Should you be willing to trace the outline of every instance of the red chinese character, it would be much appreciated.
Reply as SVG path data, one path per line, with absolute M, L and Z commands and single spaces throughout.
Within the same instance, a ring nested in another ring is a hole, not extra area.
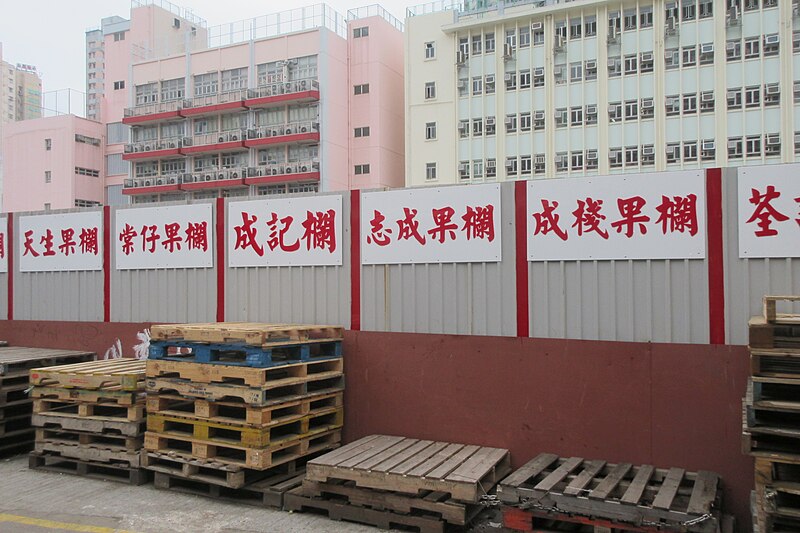
M 161 244 L 170 252 L 168 253 L 173 253 L 176 249 L 180 251 L 183 238 L 179 236 L 180 227 L 180 223 L 169 223 L 164 226 L 166 237 Z
M 491 243 L 495 237 L 493 215 L 493 205 L 490 204 L 485 206 L 477 206 L 475 207 L 467 206 L 466 214 L 461 217 L 466 222 L 461 229 L 467 231 L 467 241 L 472 238 L 481 239 L 486 239 Z
M 773 236 L 778 234 L 777 230 L 771 227 L 773 220 L 780 222 L 790 219 L 771 205 L 772 200 L 779 198 L 782 193 L 775 191 L 775 186 L 769 185 L 763 195 L 755 188 L 751 189 L 752 195 L 749 201 L 751 204 L 756 205 L 756 209 L 746 223 L 750 223 L 758 220 L 757 225 L 760 229 L 755 231 L 755 236 L 760 237 Z
M 435 226 L 426 233 L 432 236 L 432 240 L 437 240 L 441 243 L 444 243 L 448 234 L 449 234 L 451 240 L 455 240 L 456 234 L 454 230 L 458 230 L 458 224 L 452 222 L 452 218 L 456 211 L 451 207 L 448 206 L 440 209 L 432 208 L 432 214 Z M 438 240 L 436 235 L 438 232 Z
M 686 229 L 692 237 L 698 232 L 698 226 L 696 208 L 696 194 L 690 194 L 685 197 L 681 196 L 675 196 L 671 198 L 662 195 L 662 203 L 655 209 L 661 214 L 655 224 L 662 224 L 662 233 L 666 235 L 668 224 L 670 233 L 678 232 L 683 233 Z
M 29 230 L 24 233 L 25 237 L 24 248 L 23 256 L 30 254 L 34 257 L 38 257 L 40 254 L 34 250 L 32 246 L 33 242 L 32 236 L 34 232 L 33 230 Z
M 189 222 L 186 231 L 186 242 L 188 250 L 197 249 L 201 249 L 204 251 L 208 251 L 207 228 L 207 221 L 195 223 Z
M 419 222 L 415 218 L 419 210 L 404 207 L 404 218 L 396 221 L 399 227 L 398 240 L 407 240 L 412 237 L 418 241 L 421 245 L 425 245 L 427 239 L 418 232 Z
M 635 226 L 639 224 L 639 229 L 642 234 L 646 234 L 647 230 L 644 223 L 650 221 L 650 217 L 642 214 L 642 209 L 646 203 L 645 199 L 640 196 L 636 196 L 629 198 L 618 198 L 617 201 L 619 211 L 622 218 L 610 225 L 615 228 L 618 234 L 622 232 L 622 227 L 626 225 L 625 236 L 630 239 L 635 231 Z
M 584 232 L 595 232 L 604 239 L 608 239 L 608 232 L 600 227 L 599 223 L 607 217 L 599 212 L 602 208 L 603 200 L 595 200 L 588 196 L 585 200 L 577 200 L 578 208 L 571 213 L 575 216 L 575 221 L 571 227 L 577 227 L 578 236 L 582 236 Z
M 540 234 L 546 235 L 552 231 L 563 241 L 568 240 L 568 235 L 558 224 L 560 217 L 555 211 L 559 204 L 556 200 L 551 203 L 548 199 L 541 199 L 542 208 L 542 212 L 537 212 L 532 215 L 536 224 L 534 235 Z
M 157 242 L 161 236 L 157 232 L 157 225 L 144 225 L 141 231 L 140 235 L 142 238 L 142 249 L 144 253 L 146 251 L 152 254 L 155 253 Z M 150 245 L 149 250 L 147 247 L 148 243 Z
M 91 228 L 83 228 L 79 236 L 80 242 L 81 253 L 86 254 L 92 253 L 97 256 L 99 252 L 98 243 L 98 227 L 93 227 Z
M 299 238 L 292 244 L 287 244 L 283 241 L 293 221 L 293 216 L 287 216 L 279 220 L 277 213 L 273 212 L 271 218 L 266 223 L 270 232 L 267 244 L 272 251 L 279 247 L 282 251 L 289 252 L 293 252 L 298 250 L 300 246 Z M 278 221 L 283 225 L 279 230 L 278 226 Z
M 251 247 L 258 256 L 263 257 L 264 253 L 263 247 L 258 244 L 256 240 L 257 232 L 257 228 L 254 227 L 254 224 L 257 220 L 257 216 L 253 214 L 251 219 L 248 214 L 249 213 L 243 212 L 241 213 L 243 224 L 240 226 L 235 226 L 236 238 L 235 249 L 244 249 Z
M 800 197 L 796 197 L 798 198 L 795 198 L 795 201 L 798 205 L 798 217 L 796 221 L 800 226 Z M 4 257 L 4 254 L 0 248 L 0 257 Z M 0 235 L 0 246 L 2 243 L 2 235 Z
M 56 254 L 55 250 L 53 250 L 53 235 L 51 230 L 47 229 L 45 234 L 39 242 L 44 245 L 45 249 L 43 256 L 55 256 Z
M 133 238 L 137 236 L 138 234 L 131 225 L 126 223 L 124 229 L 119 235 L 119 239 L 122 243 L 122 250 L 125 255 L 129 255 L 133 250 Z M 81 241 L 83 246 L 83 237 L 86 230 L 85 228 L 81 236 Z
M 387 246 L 391 241 L 391 237 L 392 229 L 388 228 L 384 228 L 383 224 L 385 217 L 382 213 L 377 210 L 374 210 L 373 218 L 370 222 L 371 232 L 367 237 L 367 243 L 370 244 L 374 241 L 379 246 Z
M 4 258 L 5 256 L 5 251 L 4 234 L 0 232 L 0 258 Z
M 61 236 L 63 244 L 59 245 L 59 249 L 65 256 L 69 256 L 71 253 L 75 253 L 75 249 L 76 243 L 74 240 L 74 236 L 75 230 L 72 228 L 69 228 L 61 230 Z
M 332 208 L 325 212 L 319 212 L 313 213 L 307 210 L 307 218 L 301 225 L 306 229 L 301 239 L 305 239 L 307 250 L 318 248 L 323 249 L 328 248 L 329 253 L 333 253 L 336 248 L 335 223 L 335 212 Z

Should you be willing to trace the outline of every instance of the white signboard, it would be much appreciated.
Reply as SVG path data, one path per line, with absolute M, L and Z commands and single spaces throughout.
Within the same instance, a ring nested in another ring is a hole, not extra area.
M 228 206 L 227 224 L 228 244 L 228 266 L 233 267 L 287 266 L 318 266 L 342 264 L 342 198 L 339 194 L 322 196 L 231 202 Z
M 120 209 L 116 211 L 113 238 L 115 249 L 116 270 L 175 268 L 202 268 L 213 267 L 213 233 L 212 204 L 196 204 L 146 208 Z
M 496 262 L 501 260 L 500 184 L 487 184 L 439 188 L 412 189 L 365 193 L 361 197 L 361 252 L 363 264 L 446 263 L 463 262 Z
M 101 270 L 103 266 L 103 223 L 101 211 L 89 212 L 26 216 L 19 217 L 19 238 L 18 247 L 20 272 L 61 271 L 84 271 Z
M 8 260 L 7 251 L 10 244 L 8 240 L 7 230 L 8 228 L 8 222 L 7 217 L 0 217 L 0 273 L 4 273 L 8 272 Z
M 527 215 L 528 261 L 704 258 L 706 253 L 706 214 L 704 173 L 700 171 L 606 176 L 586 179 L 576 178 L 532 181 L 527 183 Z
M 739 258 L 764 257 L 800 257 L 800 165 L 771 165 L 762 167 L 740 168 L 738 172 L 738 216 Z

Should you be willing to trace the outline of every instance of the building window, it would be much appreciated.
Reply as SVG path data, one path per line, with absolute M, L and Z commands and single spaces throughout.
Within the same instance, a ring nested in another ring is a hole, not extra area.
M 473 160 L 473 170 L 472 177 L 475 178 L 482 178 L 483 176 L 483 160 L 478 159 L 480 160 Z
M 425 128 L 425 140 L 436 140 L 436 122 L 427 122 Z
M 771 133 L 765 135 L 765 156 L 775 156 L 780 155 L 781 146 L 779 133 Z
M 713 91 L 707 91 L 701 93 L 700 98 L 700 112 L 705 113 L 714 112 L 715 108 L 715 99 Z
M 766 84 L 764 87 L 764 98 L 763 98 L 765 106 L 775 106 L 780 104 L 780 88 L 778 83 L 774 83 L 770 84 Z
M 669 70 L 678 68 L 680 65 L 680 51 L 676 48 L 665 50 L 665 69 Z
M 506 176 L 516 176 L 518 173 L 518 160 L 516 156 L 506 157 Z
M 679 162 L 681 150 L 680 149 L 680 143 L 674 142 L 676 143 L 667 143 L 666 150 L 666 160 L 667 164 Z
M 468 86 L 468 80 L 465 78 L 460 78 L 457 83 L 458 93 L 459 97 L 465 97 L 469 95 Z
M 567 152 L 557 152 L 555 159 L 556 168 L 556 172 L 564 172 L 568 170 L 569 158 Z
M 486 163 L 486 178 L 496 178 L 496 158 L 487 158 Z
M 51 171 L 45 171 L 45 183 L 51 183 L 52 176 Z
M 472 136 L 482 136 L 483 132 L 483 118 L 473 118 L 472 121 Z
M 45 147 L 46 151 L 50 151 L 52 147 L 52 139 L 50 138 L 46 138 L 45 141 Z
M 369 84 L 360 84 L 354 86 L 354 93 L 355 95 L 368 94 L 369 92 Z
M 194 93 L 195 97 L 213 95 L 218 93 L 218 74 L 215 72 L 194 76 Z
M 483 76 L 472 77 L 472 92 L 473 96 L 481 95 L 483 91 Z
M 581 62 L 577 62 L 570 65 L 570 82 L 580 82 L 583 78 L 583 65 Z
M 566 108 L 560 108 L 555 110 L 555 124 L 557 128 L 562 127 L 566 127 L 568 124 L 568 112 Z
M 123 80 L 121 81 L 115 81 L 113 84 L 113 89 L 116 90 L 120 90 L 125 88 L 125 81 Z
M 474 35 L 471 42 L 472 46 L 472 55 L 478 55 L 482 53 L 482 35 Z
M 530 46 L 530 27 L 526 25 L 519 28 L 519 48 L 526 48 Z
M 533 71 L 533 86 L 536 88 L 545 86 L 545 82 L 544 67 L 536 67 Z
M 530 155 L 524 155 L 520 157 L 520 174 L 524 176 L 526 175 L 530 175 L 532 171 L 532 159 Z
M 113 38 L 115 42 L 125 40 L 125 32 L 116 32 L 113 34 Z
M 715 160 L 716 148 L 714 140 L 707 140 L 702 140 L 701 147 L 701 161 L 711 161 Z
M 525 89 L 530 88 L 531 84 L 531 73 L 529 69 L 519 71 L 519 89 Z
M 496 131 L 496 118 L 493 116 L 487 116 L 485 122 L 485 135 L 489 136 L 491 135 L 495 135 Z
M 648 73 L 653 71 L 654 65 L 654 57 L 652 52 L 642 52 L 640 55 L 640 73 Z
M 621 29 L 621 21 L 619 12 L 609 12 L 608 18 L 609 36 L 614 35 L 620 33 Z
M 178 78 L 176 79 L 161 81 L 161 101 L 170 101 L 184 98 L 185 78 Z
M 800 82 L 795 81 L 793 84 L 793 99 L 794 103 L 800 103 Z
M 540 22 L 532 23 L 533 43 L 534 46 L 540 46 L 544 44 L 544 33 L 543 24 Z
M 760 86 L 756 86 L 754 87 L 749 87 L 745 88 L 745 107 L 750 108 L 759 107 L 761 103 L 760 92 Z
M 517 77 L 516 72 L 506 72 L 504 75 L 505 87 L 507 91 L 516 90 L 517 86 Z
M 746 151 L 746 155 L 749 157 L 761 157 L 761 138 L 760 134 L 755 136 L 748 136 L 745 143 Z
M 741 159 L 743 155 L 743 141 L 741 137 L 734 137 L 728 139 L 727 146 L 729 159 Z
M 794 31 L 792 35 L 793 52 L 796 53 L 800 52 L 800 31 Z
M 97 201 L 93 201 L 80 199 L 74 199 L 74 207 L 79 208 L 83 208 L 96 207 L 101 205 L 101 203 Z
M 570 167 L 572 171 L 582 171 L 584 167 L 584 153 L 581 151 L 573 151 L 570 155 L 571 163 Z
M 637 30 L 638 19 L 636 9 L 635 9 L 625 10 L 623 17 L 623 24 L 625 31 Z
M 690 94 L 685 94 L 683 97 L 683 114 L 697 114 L 697 97 L 695 93 Z
M 585 63 L 585 79 L 588 81 L 595 80 L 597 77 L 597 64 L 596 60 L 587 60 Z
M 459 133 L 459 137 L 462 138 L 467 138 L 469 135 L 469 121 L 468 119 L 464 119 L 459 121 L 459 128 L 458 126 Z
M 459 39 L 459 46 L 458 50 L 463 56 L 468 57 L 469 53 L 469 41 L 467 37 L 464 37 Z
M 712 64 L 714 60 L 714 47 L 713 43 L 705 43 L 700 45 L 700 55 L 699 59 L 700 65 L 705 65 Z
M 655 161 L 655 150 L 654 145 L 650 144 L 646 145 L 641 145 L 641 162 L 642 166 L 650 166 L 654 165 Z
M 639 162 L 639 149 L 638 145 L 633 147 L 625 147 L 625 166 L 638 166 Z
M 540 153 L 535 155 L 533 161 L 533 170 L 535 174 L 541 174 L 545 173 L 546 165 L 546 159 L 545 155 Z
M 580 39 L 582 35 L 582 20 L 579 18 L 575 18 L 570 20 L 569 35 L 571 40 Z
M 624 63 L 625 74 L 636 74 L 638 70 L 637 68 L 638 60 L 637 55 L 629 55 L 625 56 Z
M 737 109 L 741 109 L 742 105 L 742 88 L 736 88 L 732 89 L 727 89 L 727 108 L 730 110 Z
M 705 18 L 709 18 L 713 16 L 713 6 L 714 0 L 699 0 L 699 18 L 701 19 Z
M 354 28 L 353 31 L 353 36 L 354 38 L 358 38 L 367 37 L 369 34 L 369 28 L 367 27 L 362 27 L 358 28 Z
M 682 58 L 683 66 L 686 67 L 695 66 L 696 62 L 697 46 L 689 46 L 687 47 L 683 47 L 682 52 Z
M 622 102 L 616 102 L 614 103 L 610 103 L 608 107 L 608 114 L 609 122 L 614 123 L 618 122 L 622 120 Z
M 679 95 L 675 95 L 665 97 L 665 108 L 666 116 L 675 116 L 680 114 L 681 104 L 681 99 Z
M 432 181 L 437 179 L 437 163 L 433 162 L 434 163 L 426 163 L 426 181 Z
M 763 53 L 764 57 L 775 56 L 779 54 L 780 47 L 779 36 L 778 34 L 771 34 L 763 36 Z
M 735 61 L 741 59 L 741 39 L 735 39 L 726 41 L 726 55 L 727 61 Z
M 618 56 L 614 57 L 608 57 L 608 77 L 617 77 L 621 75 L 621 68 L 622 62 L 621 57 Z
M 462 180 L 468 180 L 470 177 L 470 168 L 469 161 L 459 161 L 459 178 Z
M 44 206 L 44 210 L 46 211 L 50 211 L 51 209 L 51 203 L 45 203 Z
M 611 148 L 609 151 L 609 164 L 610 168 L 622 168 L 623 157 L 622 148 Z
M 100 174 L 98 170 L 85 168 L 86 167 L 79 167 L 75 166 L 74 169 L 75 174 L 80 175 L 92 177 L 99 177 Z
M 515 133 L 517 130 L 517 114 L 510 114 L 506 115 L 505 119 L 506 133 Z
M 586 38 L 596 36 L 597 32 L 597 23 L 596 18 L 593 14 L 592 16 L 586 16 L 584 19 L 584 34 Z
M 425 54 L 425 58 L 426 60 L 435 59 L 435 54 L 436 52 L 435 47 L 435 43 L 433 42 L 426 42 L 424 45 Z
M 744 44 L 744 55 L 745 59 L 754 59 L 760 57 L 760 46 L 761 40 L 758 36 L 754 38 L 745 39 Z
M 354 129 L 354 137 L 358 138 L 359 137 L 368 137 L 370 134 L 370 127 L 366 126 L 368 127 L 358 127 Z
M 745 6 L 745 10 L 749 11 L 756 10 L 759 8 L 759 0 L 744 0 Z
M 495 75 L 493 74 L 485 74 L 485 94 L 494 94 L 496 90 Z
M 87 136 L 79 134 L 75 134 L 74 138 L 76 142 L 90 145 L 99 147 L 102 144 L 100 139 Z
M 493 32 L 491 33 L 486 33 L 484 36 L 484 45 L 485 53 L 495 53 L 495 36 Z
M 688 141 L 683 143 L 683 160 L 687 162 L 692 162 L 697 160 L 697 141 Z
M 598 117 L 597 110 L 597 104 L 590 104 L 585 106 L 585 125 L 592 125 L 597 124 Z
M 795 131 L 794 136 L 794 150 L 795 154 L 796 154 L 800 153 L 800 132 Z
M 370 172 L 370 165 L 368 164 L 362 164 L 358 165 L 355 165 L 355 169 L 354 170 L 356 175 L 365 174 L 369 174 Z
M 649 28 L 653 26 L 653 10 L 652 6 L 641 6 L 639 12 L 639 25 L 641 29 Z
M 515 28 L 510 30 L 506 30 L 505 37 L 506 43 L 513 51 L 516 47 L 516 32 Z
M 570 110 L 570 126 L 583 126 L 583 107 L 577 106 L 579 107 L 572 107 Z
M 533 126 L 534 130 L 543 130 L 545 127 L 545 114 L 544 110 L 534 111 L 533 118 Z
M 524 132 L 531 130 L 531 112 L 523 112 L 519 114 L 519 131 Z
M 641 119 L 648 119 L 654 117 L 654 109 L 655 107 L 653 98 L 643 98 L 641 101 L 640 111 L 640 115 L 639 115 Z
M 426 82 L 425 85 L 425 99 L 432 99 L 436 98 L 436 87 L 435 82 Z

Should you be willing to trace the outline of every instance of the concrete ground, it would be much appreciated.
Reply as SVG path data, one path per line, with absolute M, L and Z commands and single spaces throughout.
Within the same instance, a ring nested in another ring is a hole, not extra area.
M 135 486 L 114 482 L 107 482 L 70 475 L 28 470 L 26 454 L 0 460 L 0 532 L 27 533 L 79 532 L 94 533 L 132 532 L 141 533 L 191 533 L 276 532 L 374 533 L 379 530 L 371 527 L 329 520 L 323 516 L 301 513 L 292 513 L 216 501 L 211 499 L 156 489 L 150 484 Z

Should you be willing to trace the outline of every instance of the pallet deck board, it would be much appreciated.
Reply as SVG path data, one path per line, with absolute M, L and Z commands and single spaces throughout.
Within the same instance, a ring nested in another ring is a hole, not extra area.
M 597 499 L 602 500 L 606 499 L 622 480 L 625 475 L 630 471 L 633 465 L 629 463 L 623 463 L 615 466 L 611 471 L 600 483 L 596 488 L 589 493 L 588 497 L 591 499 Z
M 169 324 L 152 325 L 150 329 L 151 339 L 156 341 L 176 339 L 190 341 L 223 343 L 233 341 L 240 341 L 253 345 L 263 346 L 268 345 L 272 346 L 287 342 L 306 341 L 315 341 L 321 339 L 329 339 L 338 340 L 343 338 L 344 328 L 340 326 L 320 325 L 285 324 L 274 324 L 235 322 L 221 322 L 217 323 Z
M 68 362 L 86 361 L 95 357 L 95 353 L 81 351 L 54 349 L 19 347 L 0 347 L 0 376 L 15 375 L 24 371 L 26 375 L 32 366 L 40 366 L 60 364 Z
M 99 417 L 85 417 L 62 415 L 57 415 L 49 413 L 42 413 L 40 414 L 33 414 L 31 420 L 33 426 L 45 428 L 58 428 L 68 431 L 75 431 L 99 434 L 116 434 L 128 436 L 135 436 L 139 435 L 143 432 L 144 422 L 131 422 L 126 420 L 110 419 Z
M 185 341 L 151 341 L 149 348 L 149 360 L 164 360 L 176 362 L 192 362 L 201 364 L 263 368 L 271 368 L 292 364 L 342 358 L 342 340 L 327 340 L 314 342 L 289 343 L 278 346 L 254 346 L 244 343 L 209 343 Z
M 141 485 L 147 482 L 148 476 L 146 471 L 137 467 L 125 466 L 63 457 L 49 452 L 41 453 L 33 451 L 29 455 L 29 469 L 61 473 L 72 474 L 84 477 L 99 479 L 106 481 L 115 481 L 127 483 L 134 485 Z
M 52 367 L 34 368 L 30 370 L 30 380 L 32 385 L 55 386 L 66 388 L 97 389 L 112 388 L 117 390 L 136 391 L 142 389 L 145 376 L 145 368 L 146 362 L 141 359 L 119 359 L 92 361 Z
M 280 384 L 291 384 L 304 381 L 310 378 L 325 376 L 329 377 L 339 375 L 343 372 L 343 361 L 340 357 L 315 361 L 302 362 L 264 368 L 228 365 L 211 365 L 186 361 L 174 361 L 159 359 L 151 359 L 147 361 L 146 374 L 148 378 L 177 378 L 199 383 L 223 383 L 260 388 L 272 383 L 276 386 Z

